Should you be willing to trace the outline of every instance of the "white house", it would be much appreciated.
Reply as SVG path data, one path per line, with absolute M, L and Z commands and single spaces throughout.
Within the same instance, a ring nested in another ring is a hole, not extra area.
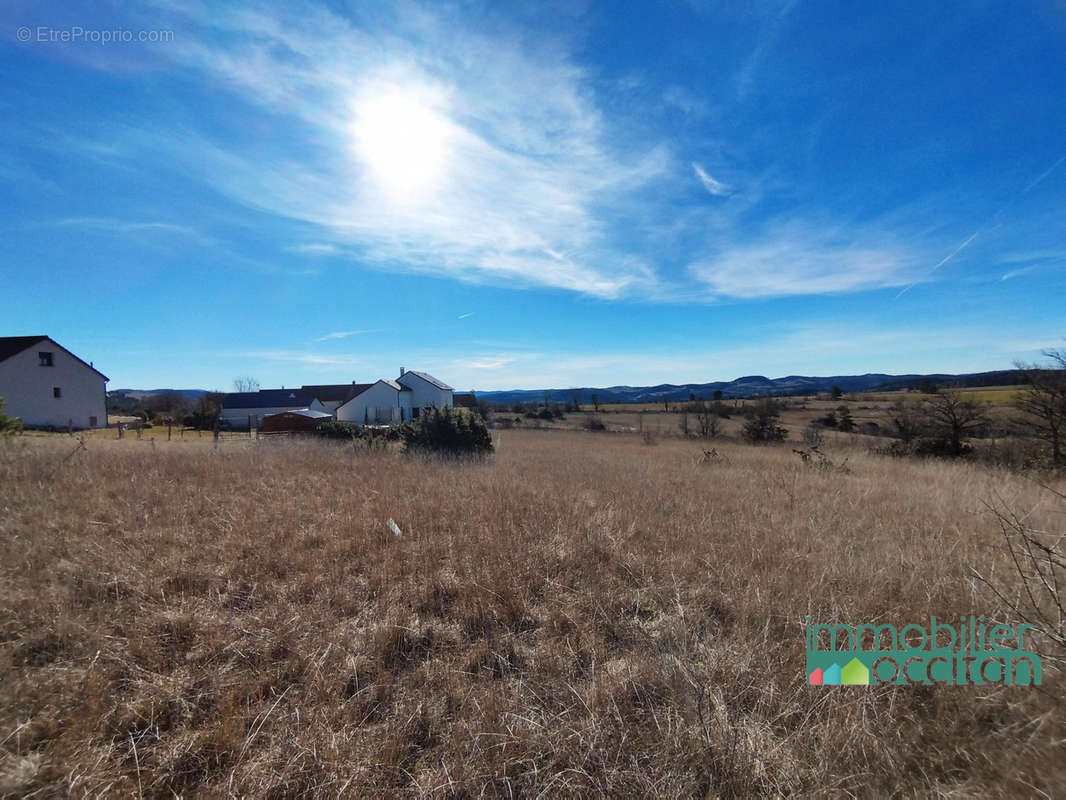
M 335 414 L 338 407 L 372 386 L 374 384 L 366 383 L 361 384 L 353 382 L 349 384 L 329 385 L 305 385 L 301 387 L 302 391 L 315 397 L 330 414 Z
M 414 417 L 417 417 L 422 409 L 436 408 L 440 409 L 453 407 L 453 389 L 449 386 L 431 375 L 423 372 L 405 370 L 401 368 L 397 383 L 411 391 L 410 405 Z
M 338 420 L 357 424 L 390 425 L 418 418 L 424 409 L 453 407 L 453 389 L 427 373 L 401 370 L 398 380 L 381 379 L 373 383 L 307 385 L 291 390 L 278 389 L 228 394 L 223 397 L 221 420 L 234 429 L 247 429 L 249 424 L 258 427 L 264 416 L 289 411 L 309 410 L 329 413 Z
M 300 389 L 273 389 L 254 392 L 224 394 L 220 416 L 221 423 L 234 429 L 248 429 L 250 425 L 258 429 L 264 416 L 290 411 L 307 410 L 328 413 L 322 403 L 313 395 Z
M 93 366 L 74 355 L 49 337 L 41 336 L 0 337 L 0 396 L 5 399 L 4 413 L 19 418 L 26 427 L 88 428 L 106 427 L 106 384 L 109 379 Z
M 337 420 L 361 424 L 396 424 L 411 419 L 411 391 L 395 381 L 387 380 L 378 380 L 361 391 L 335 410 Z

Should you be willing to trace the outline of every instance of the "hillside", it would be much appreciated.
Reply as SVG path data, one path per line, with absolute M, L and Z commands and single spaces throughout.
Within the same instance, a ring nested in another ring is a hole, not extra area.
M 959 374 L 916 374 L 894 375 L 874 373 L 820 377 L 794 375 L 773 379 L 758 375 L 741 377 L 734 380 L 704 383 L 666 384 L 645 387 L 617 386 L 602 388 L 583 387 L 579 388 L 493 391 L 478 391 L 478 398 L 496 403 L 541 402 L 547 391 L 555 401 L 565 401 L 576 391 L 582 403 L 590 403 L 594 393 L 602 404 L 660 402 L 664 400 L 687 400 L 691 396 L 708 399 L 718 390 L 727 398 L 772 394 L 779 395 L 794 395 L 824 393 L 836 386 L 846 392 L 918 388 L 926 384 L 972 386 L 1010 385 L 1021 382 L 1021 376 L 1014 369 L 988 372 Z

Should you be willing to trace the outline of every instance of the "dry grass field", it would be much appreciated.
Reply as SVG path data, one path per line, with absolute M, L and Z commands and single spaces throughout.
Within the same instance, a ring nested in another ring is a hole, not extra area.
M 90 438 L 82 450 L 68 437 L 18 437 L 0 444 L 0 794 L 11 796 L 367 796 L 522 797 L 574 796 L 735 797 L 791 795 L 1006 797 L 1059 794 L 1066 786 L 1062 676 L 1047 668 L 1044 687 L 808 687 L 804 675 L 804 620 L 903 624 L 978 613 L 997 620 L 1007 612 L 972 576 L 971 566 L 1009 586 L 1016 580 L 987 502 L 1004 502 L 1047 528 L 1064 522 L 1038 486 L 1023 477 L 975 464 L 890 459 L 850 451 L 846 473 L 805 466 L 790 448 L 716 444 L 720 458 L 699 462 L 702 444 L 668 437 L 649 447 L 636 435 L 497 430 L 498 454 L 480 465 L 433 462 L 319 442 L 171 443 Z

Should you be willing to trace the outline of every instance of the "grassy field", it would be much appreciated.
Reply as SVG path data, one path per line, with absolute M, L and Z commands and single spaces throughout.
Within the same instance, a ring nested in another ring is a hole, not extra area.
M 973 402 L 995 405 L 1007 405 L 1012 404 L 1024 387 L 1017 386 L 1007 387 L 977 387 L 954 390 L 964 398 Z M 846 395 L 850 399 L 868 401 L 893 402 L 903 398 L 909 400 L 928 396 L 913 392 L 896 391 L 892 392 L 868 393 L 862 392 Z
M 703 444 L 669 437 L 650 447 L 637 435 L 497 430 L 498 454 L 482 465 L 429 462 L 321 442 L 165 443 L 24 436 L 0 444 L 0 670 L 0 793 L 15 796 L 350 796 L 531 797 L 565 795 L 684 797 L 823 796 L 1051 796 L 1066 788 L 1062 678 L 1049 668 L 1044 687 L 808 687 L 804 677 L 804 620 L 906 624 L 978 613 L 995 620 L 1007 614 L 998 600 L 971 578 L 971 566 L 1016 587 L 989 502 L 1007 504 L 1048 529 L 1063 523 L 1041 488 L 1023 477 L 973 464 L 888 459 L 851 451 L 847 471 L 813 469 L 784 447 L 716 444 L 720 457 L 700 462 Z

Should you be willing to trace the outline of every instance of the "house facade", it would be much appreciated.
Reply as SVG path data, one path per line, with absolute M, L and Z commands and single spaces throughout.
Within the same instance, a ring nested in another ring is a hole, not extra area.
M 441 409 L 454 407 L 453 389 L 449 386 L 433 376 L 423 372 L 405 370 L 401 368 L 399 377 L 396 382 L 411 391 L 410 406 L 415 419 L 422 410 L 434 408 Z
M 315 397 L 330 414 L 335 414 L 337 408 L 347 402 L 352 398 L 370 388 L 374 384 L 353 382 L 349 384 L 329 385 L 305 385 L 301 387 L 302 391 Z
M 379 380 L 336 409 L 336 418 L 340 421 L 352 422 L 358 424 L 398 424 L 411 419 L 411 391 L 402 386 L 398 382 L 389 380 Z
M 5 401 L 4 412 L 10 416 L 18 417 L 26 427 L 75 428 L 79 429 L 107 427 L 106 384 L 109 379 L 93 366 L 64 348 L 47 335 L 17 337 L 0 337 L 0 395 Z

